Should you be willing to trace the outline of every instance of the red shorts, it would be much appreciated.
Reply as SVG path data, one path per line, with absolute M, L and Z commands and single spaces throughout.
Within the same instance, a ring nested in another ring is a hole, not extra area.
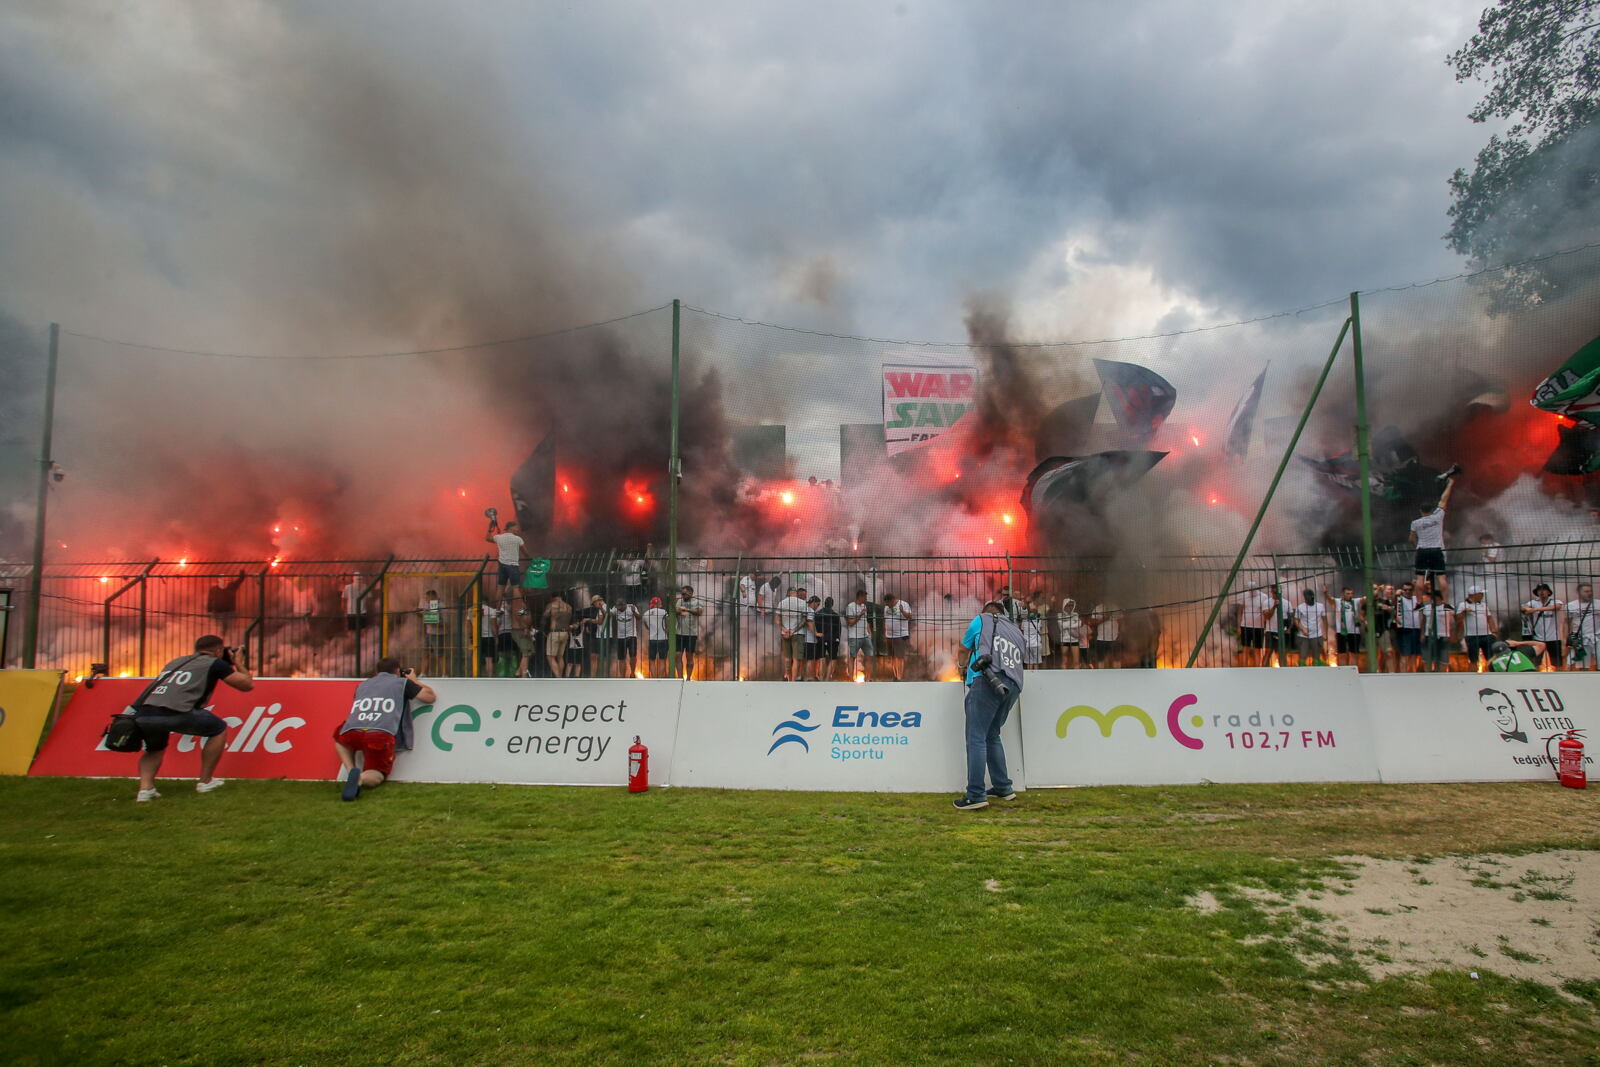
M 392 772 L 396 756 L 396 736 L 380 730 L 352 729 L 334 733 L 336 741 L 356 753 L 365 753 L 363 770 L 380 772 L 386 779 Z

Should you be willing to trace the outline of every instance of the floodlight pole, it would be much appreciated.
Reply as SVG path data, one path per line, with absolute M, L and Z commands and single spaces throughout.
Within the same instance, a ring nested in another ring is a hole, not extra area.
M 1373 588 L 1374 552 L 1370 475 L 1369 423 L 1367 415 L 1362 336 L 1358 291 L 1350 293 L 1350 327 L 1352 340 L 1357 422 L 1355 431 L 1359 468 L 1362 535 L 1362 578 L 1365 616 L 1364 643 L 1369 673 L 1378 672 L 1376 636 L 1376 607 Z
M 48 494 L 53 465 L 52 452 L 52 438 L 60 327 L 58 323 L 50 323 L 49 334 L 43 429 L 37 492 L 36 515 L 31 563 L 32 588 L 25 624 L 22 663 L 26 669 L 36 669 L 40 610 L 42 598 Z
M 668 564 L 669 587 L 666 602 L 671 608 L 667 614 L 667 631 L 669 654 L 672 658 L 670 667 L 674 675 L 678 673 L 679 655 L 677 647 L 676 600 L 679 588 L 678 577 L 678 492 L 681 469 L 679 450 L 680 416 L 680 300 L 674 297 L 672 304 L 670 396 L 670 432 L 668 478 L 669 523 L 668 538 L 669 557 Z

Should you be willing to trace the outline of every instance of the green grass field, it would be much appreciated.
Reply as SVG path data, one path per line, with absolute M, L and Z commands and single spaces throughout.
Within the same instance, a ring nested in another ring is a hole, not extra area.
M 1187 894 L 1243 884 L 1291 890 L 1337 871 L 1330 857 L 1600 847 L 1600 790 L 1578 795 L 1551 785 L 1213 787 L 1036 791 L 1003 808 L 957 814 L 944 797 L 604 789 L 395 785 L 345 805 L 332 784 L 237 781 L 206 797 L 175 781 L 156 804 L 133 805 L 131 782 L 1 779 L 0 1058 L 13 1063 L 1035 1063 L 1600 1063 L 1599 991 L 1442 972 L 1370 983 L 1346 950 L 1312 970 L 1281 940 L 1260 940 L 1276 923 L 1237 899 L 1213 915 L 1184 906 Z

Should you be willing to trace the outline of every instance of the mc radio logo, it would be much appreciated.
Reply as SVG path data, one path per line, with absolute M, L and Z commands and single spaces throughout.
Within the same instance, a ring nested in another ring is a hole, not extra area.
M 1335 730 L 1297 728 L 1295 713 L 1257 710 L 1205 714 L 1198 708 L 1199 698 L 1192 692 L 1174 697 L 1167 706 L 1164 718 L 1165 731 L 1176 743 L 1189 750 L 1200 750 L 1206 748 L 1208 736 L 1215 745 L 1228 749 L 1273 752 L 1337 748 Z M 1074 720 L 1085 719 L 1096 725 L 1101 737 L 1110 739 L 1117 723 L 1124 719 L 1131 719 L 1146 738 L 1156 738 L 1160 733 L 1156 720 L 1141 706 L 1123 702 L 1103 711 L 1093 706 L 1081 704 L 1067 708 L 1056 720 L 1056 737 L 1066 740 Z

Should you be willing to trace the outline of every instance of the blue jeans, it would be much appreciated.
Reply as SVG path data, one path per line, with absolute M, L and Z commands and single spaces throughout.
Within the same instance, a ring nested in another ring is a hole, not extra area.
M 966 792 L 967 801 L 983 801 L 986 795 L 985 774 L 987 769 L 990 783 L 998 792 L 1009 793 L 1013 786 L 1008 774 L 1001 738 L 1001 729 L 1020 694 L 1015 688 L 1002 700 L 981 677 L 968 686 L 965 701 L 966 740 L 968 780 Z

